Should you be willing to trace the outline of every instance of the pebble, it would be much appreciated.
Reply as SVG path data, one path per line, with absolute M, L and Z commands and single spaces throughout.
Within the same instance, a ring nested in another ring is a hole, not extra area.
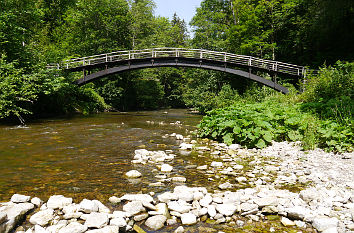
M 167 164 L 163 164 L 161 167 L 161 172 L 171 172 L 173 169 L 173 167 Z
M 138 178 L 142 176 L 142 175 L 139 171 L 135 170 L 132 170 L 128 171 L 125 175 L 129 178 Z

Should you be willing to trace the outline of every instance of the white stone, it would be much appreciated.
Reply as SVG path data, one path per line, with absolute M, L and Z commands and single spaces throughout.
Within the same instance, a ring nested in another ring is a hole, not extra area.
M 68 205 L 72 203 L 72 198 L 67 198 L 61 195 L 54 195 L 50 197 L 47 203 L 47 207 L 53 209 L 62 209 L 63 207 Z
M 47 227 L 46 230 L 50 233 L 58 233 L 60 229 L 64 228 L 67 224 L 66 222 L 58 222 L 60 223 Z
M 126 227 L 127 225 L 127 224 L 126 220 L 122 217 L 116 217 L 118 218 L 114 218 L 110 220 L 110 225 L 118 226 L 120 228 Z
M 180 149 L 183 150 L 191 150 L 193 148 L 193 144 L 181 143 L 180 145 Z
M 93 200 L 84 199 L 80 202 L 79 207 L 79 211 L 86 213 L 98 212 L 99 208 L 96 202 L 92 201 Z
M 198 166 L 197 169 L 200 170 L 207 170 L 208 168 L 208 166 L 206 165 L 201 165 L 203 166 Z
M 31 224 L 36 225 L 44 226 L 48 224 L 54 217 L 54 210 L 52 209 L 48 209 L 46 210 L 40 211 L 31 216 L 30 221 Z
M 146 194 L 127 194 L 125 195 L 120 198 L 121 200 L 134 201 L 146 202 L 150 202 L 150 203 L 154 201 L 152 197 L 150 195 Z
M 103 213 L 107 213 L 107 214 L 111 212 L 110 209 L 103 204 L 99 201 L 97 200 L 93 200 L 93 202 L 95 202 L 98 206 L 98 212 Z
M 38 207 L 44 202 L 40 199 L 41 198 L 35 197 L 31 199 L 31 203 Z
M 213 199 L 210 194 L 208 194 L 203 197 L 205 198 L 202 198 L 199 202 L 201 206 L 205 207 L 209 206 L 209 205 L 212 201 Z
M 254 202 L 261 208 L 265 207 L 266 206 L 276 206 L 278 203 L 277 198 L 273 196 L 269 196 L 271 197 L 266 197 L 254 199 Z
M 173 169 L 173 167 L 167 164 L 163 164 L 161 167 L 161 172 L 171 172 Z
M 296 207 L 288 208 L 285 210 L 288 214 L 288 217 L 292 219 L 299 220 L 303 220 L 310 214 L 310 210 L 305 208 L 306 207 L 298 206 L 294 206 Z
M 232 184 L 228 183 L 230 182 L 225 182 L 227 183 L 220 184 L 218 187 L 223 190 L 227 189 L 232 188 Z
M 113 196 L 109 198 L 109 202 L 113 204 L 117 204 L 121 202 L 121 199 L 115 196 Z
M 171 200 L 176 200 L 179 198 L 176 195 L 170 192 L 166 192 L 164 193 L 163 193 L 159 195 L 158 196 L 158 200 L 161 202 L 167 203 L 168 202 Z
M 197 219 L 195 215 L 190 213 L 185 213 L 181 215 L 181 220 L 183 225 L 192 225 L 197 223 Z
M 189 212 L 192 208 L 191 207 L 180 203 L 180 202 L 175 201 L 172 201 L 168 202 L 168 209 L 174 211 L 181 213 L 185 213 Z
M 165 216 L 161 215 L 156 215 L 151 217 L 146 220 L 145 225 L 149 227 L 149 228 L 153 230 L 157 230 L 161 229 L 164 225 L 167 219 Z
M 217 204 L 216 206 L 216 210 L 221 214 L 225 216 L 229 216 L 233 215 L 236 211 L 237 210 L 237 206 L 232 204 Z
M 106 226 L 106 227 L 99 229 L 89 230 L 85 232 L 87 233 L 118 233 L 119 231 L 119 227 L 117 226 Z
M 245 177 L 238 177 L 237 176 L 236 181 L 240 183 L 248 181 L 247 180 L 247 178 Z
M 251 211 L 255 209 L 258 209 L 258 205 L 257 204 L 253 204 L 249 203 L 245 202 L 247 203 L 242 203 L 241 206 L 241 210 L 242 212 L 246 212 Z
M 29 196 L 22 195 L 18 194 L 14 194 L 11 198 L 11 202 L 16 203 L 24 203 L 29 202 L 31 197 Z
M 176 233 L 182 233 L 186 231 L 184 229 L 183 226 L 180 226 L 173 232 Z
M 138 201 L 133 201 L 128 203 L 123 206 L 123 212 L 124 210 L 127 214 L 127 217 L 130 217 L 139 213 L 145 211 L 145 209 L 142 204 L 142 202 Z
M 282 217 L 281 219 L 281 223 L 285 226 L 293 226 L 296 224 L 294 222 L 285 217 Z
M 101 228 L 107 225 L 109 220 L 108 215 L 105 213 L 98 213 L 94 212 L 90 214 L 89 214 L 86 219 L 85 224 L 88 228 Z
M 305 228 L 306 227 L 306 223 L 302 221 L 296 220 L 294 222 L 297 227 L 301 228 Z
M 321 232 L 331 228 L 336 228 L 338 224 L 338 219 L 334 218 L 322 217 L 318 217 L 314 219 L 312 223 L 313 227 L 317 229 L 317 230 Z
M 60 229 L 58 233 L 82 233 L 86 231 L 87 230 L 87 226 L 81 224 L 77 222 L 71 222 L 71 223 L 64 227 Z
M 4 231 L 5 232 L 11 232 L 11 231 L 16 225 L 20 223 L 20 222 L 27 213 L 34 208 L 34 205 L 30 203 L 23 203 L 15 204 L 11 203 L 11 205 L 5 206 L 1 208 L 0 206 L 0 210 L 1 212 L 6 214 L 8 221 L 0 225 L 0 229 Z
M 186 178 L 184 177 L 172 177 L 171 181 L 172 179 L 172 182 L 181 183 L 185 183 L 186 182 Z
M 214 205 L 209 205 L 207 208 L 209 216 L 212 218 L 215 217 L 216 213 L 217 215 L 216 209 Z
M 35 233 L 49 233 L 46 229 L 39 225 L 35 225 L 34 230 Z
M 213 167 L 221 167 L 224 165 L 222 164 L 224 163 L 220 162 L 213 161 L 210 166 Z
M 138 178 L 142 176 L 142 175 L 139 171 L 135 170 L 132 170 L 128 171 L 125 175 L 129 178 Z
M 156 206 L 156 211 L 158 214 L 159 215 L 163 215 L 167 217 L 168 219 L 169 214 L 167 204 L 165 203 L 158 203 Z

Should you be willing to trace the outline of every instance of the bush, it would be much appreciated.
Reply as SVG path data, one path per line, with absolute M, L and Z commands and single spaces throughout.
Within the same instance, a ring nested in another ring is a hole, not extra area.
M 302 141 L 305 148 L 311 149 L 317 146 L 324 147 L 334 151 L 352 151 L 353 131 L 331 121 L 321 121 L 309 113 L 301 113 L 299 104 L 292 105 L 266 101 L 261 103 L 244 104 L 240 103 L 224 109 L 216 109 L 211 111 L 204 117 L 199 125 L 198 135 L 201 137 L 207 137 L 215 140 L 222 141 L 228 144 L 237 143 L 250 148 L 263 148 L 273 141 Z

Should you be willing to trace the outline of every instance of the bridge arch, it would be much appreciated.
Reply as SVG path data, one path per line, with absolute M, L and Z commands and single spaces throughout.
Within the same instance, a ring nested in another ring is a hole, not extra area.
M 165 67 L 183 67 L 198 68 L 219 71 L 239 76 L 257 82 L 283 93 L 288 93 L 288 89 L 280 84 L 276 83 L 276 80 L 269 80 L 252 73 L 252 70 L 259 70 L 274 74 L 280 73 L 300 77 L 306 75 L 306 69 L 300 66 L 274 61 L 261 59 L 249 56 L 239 55 L 222 52 L 218 52 L 199 49 L 167 48 L 155 48 L 153 49 L 122 51 L 68 60 L 58 64 L 51 65 L 51 67 L 61 68 L 70 71 L 83 71 L 83 77 L 75 82 L 80 86 L 106 76 L 132 70 L 148 68 Z M 86 74 L 91 71 L 95 71 L 88 74 Z

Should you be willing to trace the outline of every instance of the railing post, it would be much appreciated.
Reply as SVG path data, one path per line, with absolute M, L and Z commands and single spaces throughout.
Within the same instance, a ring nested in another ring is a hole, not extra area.
M 252 62 L 251 64 L 252 60 L 251 62 L 251 57 L 249 57 L 248 64 L 248 66 L 251 66 Z
M 108 54 L 106 54 L 106 64 L 108 61 Z
M 200 50 L 200 59 L 203 59 L 203 50 Z
M 83 58 L 83 64 L 85 67 L 85 58 Z
M 154 58 L 154 49 L 152 49 L 152 58 Z
M 67 70 L 69 67 L 69 63 L 66 64 Z
M 131 58 L 131 50 L 130 52 L 129 50 L 128 55 L 129 61 Z
M 224 62 L 227 62 L 227 59 L 226 52 L 224 52 Z

